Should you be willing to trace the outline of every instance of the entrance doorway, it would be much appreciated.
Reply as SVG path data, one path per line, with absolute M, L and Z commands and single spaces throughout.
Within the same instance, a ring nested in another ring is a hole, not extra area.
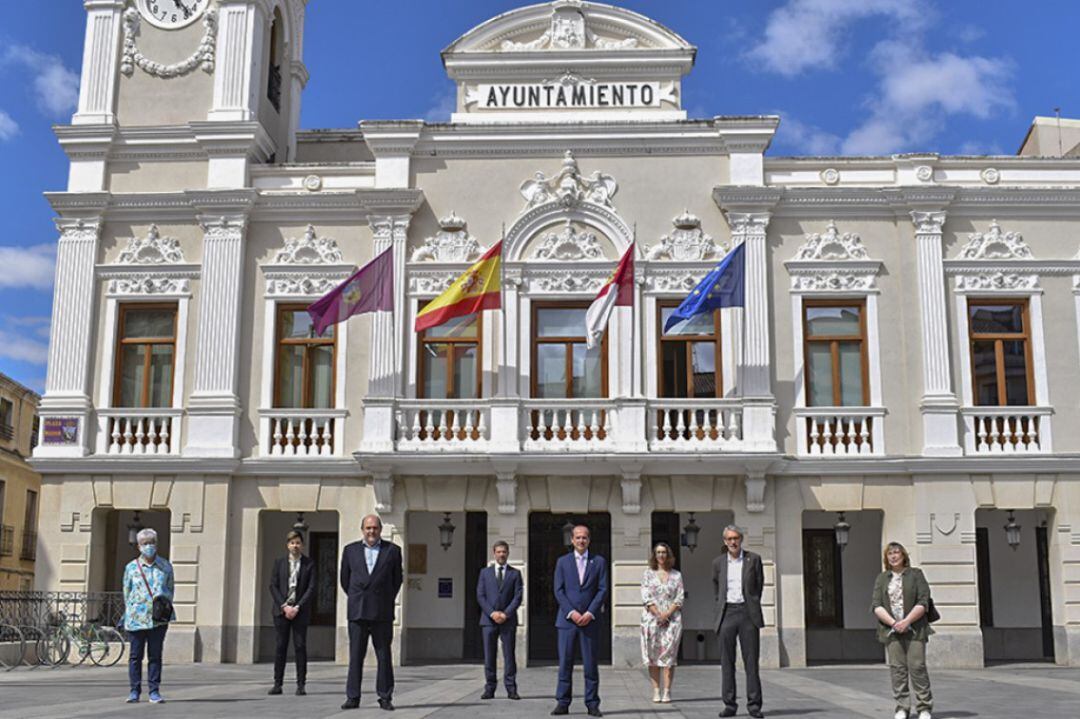
M 876 510 L 844 512 L 844 522 L 849 525 L 846 545 L 838 541 L 836 526 L 840 521 L 840 512 L 804 511 L 802 532 L 803 562 L 804 617 L 806 631 L 806 657 L 809 664 L 838 663 L 881 663 L 885 660 L 882 648 L 876 637 L 876 621 L 868 609 L 869 599 L 875 579 L 882 568 L 881 552 L 884 514 Z
M 531 665 L 558 662 L 557 633 L 554 629 L 557 609 L 554 593 L 554 570 L 557 560 L 572 549 L 564 540 L 564 528 L 582 523 L 589 527 L 591 536 L 590 553 L 604 557 L 608 562 L 608 592 L 601 616 L 596 618 L 600 623 L 599 663 L 611 663 L 611 603 L 613 581 L 611 559 L 611 521 L 609 513 L 567 514 L 555 514 L 535 511 L 529 515 L 528 566 L 528 659 Z
M 1049 515 L 1046 510 L 977 510 L 976 515 L 976 563 L 977 567 L 980 623 L 983 635 L 984 661 L 988 663 L 1027 661 L 1054 661 L 1054 650 L 1050 585 L 1048 533 Z M 1013 537 L 1019 540 L 1015 546 L 1009 544 L 1008 525 L 1017 526 Z
M 167 559 L 171 558 L 170 533 L 170 522 L 171 512 L 167 510 L 95 510 L 95 532 L 100 528 L 105 533 L 99 539 L 95 537 L 94 550 L 100 549 L 99 555 L 94 562 L 88 587 L 90 591 L 123 592 L 123 578 L 126 565 L 139 554 L 135 537 L 140 529 L 153 528 L 157 533 L 158 554 Z

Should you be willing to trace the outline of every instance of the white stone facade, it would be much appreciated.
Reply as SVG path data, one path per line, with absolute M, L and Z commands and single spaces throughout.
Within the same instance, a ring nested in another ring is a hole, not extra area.
M 107 590 L 114 554 L 126 551 L 115 532 L 137 510 L 165 521 L 177 577 L 177 621 L 166 646 L 175 659 L 256 662 L 267 617 L 266 558 L 279 550 L 280 513 L 304 512 L 314 532 L 335 532 L 339 546 L 359 538 L 360 516 L 376 510 L 415 566 L 403 591 L 396 640 L 404 661 L 423 661 L 433 641 L 462 625 L 466 513 L 486 513 L 486 544 L 503 537 L 526 575 L 552 569 L 530 565 L 530 515 L 606 513 L 610 524 L 612 662 L 638 662 L 639 580 L 660 514 L 684 526 L 694 514 L 702 532 L 696 552 L 682 551 L 692 595 L 683 656 L 709 656 L 707 558 L 720 553 L 719 528 L 734 520 L 766 564 L 764 659 L 770 666 L 803 666 L 821 647 L 808 624 L 804 540 L 845 512 L 854 534 L 843 556 L 843 630 L 864 634 L 874 626 L 864 609 L 884 542 L 901 541 L 928 575 L 942 616 L 931 661 L 952 667 L 981 665 L 990 642 L 1049 631 L 1055 662 L 1080 665 L 1080 413 L 1073 390 L 1080 372 L 1080 160 L 1009 157 L 772 158 L 765 155 L 780 118 L 765 115 L 687 119 L 679 98 L 697 49 L 677 34 L 629 10 L 565 0 L 506 13 L 466 33 L 442 53 L 460 96 L 451 124 L 365 120 L 354 130 L 298 131 L 306 0 L 215 0 L 215 19 L 172 30 L 124 21 L 128 0 L 89 0 L 80 110 L 57 134 L 72 163 L 67 190 L 49 193 L 59 232 L 52 342 L 41 419 L 78 425 L 73 442 L 38 444 L 33 464 L 43 474 L 38 589 Z M 312 302 L 388 246 L 394 249 L 395 308 L 338 325 L 329 407 L 293 410 L 276 403 L 278 310 Z M 411 326 L 418 310 L 483 251 L 503 240 L 503 309 L 482 313 L 478 346 L 479 399 L 418 398 L 420 347 Z M 606 396 L 560 400 L 533 397 L 535 312 L 553 302 L 589 302 L 631 242 L 637 245 L 634 307 L 617 309 L 606 334 Z M 683 296 L 739 242 L 746 246 L 746 308 L 721 312 L 718 361 L 723 391 L 707 399 L 663 398 L 658 312 Z M 1025 307 L 1028 403 L 988 407 L 974 392 L 968 307 L 1004 299 Z M 838 406 L 817 402 L 807 391 L 806 308 L 831 303 L 862 308 L 863 401 Z M 116 405 L 121 310 L 139 305 L 175 307 L 171 400 L 151 408 Z M 1017 512 L 1024 530 L 1018 550 L 1000 549 L 1005 509 Z M 1004 581 L 1034 589 L 1027 600 L 980 601 L 980 562 L 985 597 L 997 596 Z M 327 634 L 339 661 L 347 655 L 343 600 Z M 446 512 L 459 530 L 445 553 L 433 531 Z M 530 595 L 522 612 L 520 652 L 528 659 L 531 632 Z M 433 600 L 434 577 L 453 579 L 455 600 Z M 146 62 L 191 56 L 186 70 Z M 424 574 L 408 554 L 426 545 Z

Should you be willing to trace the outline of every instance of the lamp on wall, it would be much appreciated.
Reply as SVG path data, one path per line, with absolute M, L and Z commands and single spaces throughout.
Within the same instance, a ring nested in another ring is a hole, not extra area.
M 682 530 L 682 543 L 692 554 L 698 544 L 698 536 L 701 529 L 696 523 L 693 512 L 691 512 L 687 523 Z
M 574 522 L 572 521 L 572 517 L 569 517 L 566 522 L 562 527 L 562 537 L 564 546 L 568 547 L 572 546 L 573 530 L 575 526 Z
M 1021 538 L 1021 526 L 1016 521 L 1014 515 L 1014 510 L 1008 510 L 1008 520 L 1004 527 L 1008 544 L 1015 551 L 1020 544 Z
M 438 526 L 440 540 L 440 544 L 445 551 L 449 549 L 452 545 L 453 539 L 453 533 L 456 528 L 453 524 L 449 513 L 444 513 L 443 523 Z
M 838 520 L 834 525 L 835 540 L 841 551 L 845 549 L 849 541 L 851 525 L 845 521 L 845 512 L 840 512 Z
M 137 535 L 144 528 L 141 522 L 140 514 L 140 510 L 135 510 L 132 522 L 127 525 L 128 533 L 128 541 L 130 546 L 135 547 L 138 543 Z
M 304 512 L 296 512 L 296 521 L 292 524 L 292 529 L 305 535 L 310 526 L 304 521 Z

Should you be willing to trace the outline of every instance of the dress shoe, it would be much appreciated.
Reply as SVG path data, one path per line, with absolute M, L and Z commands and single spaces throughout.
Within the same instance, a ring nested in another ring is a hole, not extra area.
M 351 709 L 355 709 L 359 708 L 360 702 L 359 698 L 354 699 L 350 698 L 345 701 L 341 706 L 341 709 L 346 710 Z
M 905 709 L 897 709 L 894 715 L 894 719 L 908 719 L 909 712 Z
M 750 716 L 754 719 L 763 719 L 764 715 L 760 709 L 749 709 L 748 712 Z
M 604 715 L 601 711 L 598 706 L 592 706 L 587 709 L 587 715 L 595 717 L 601 717 Z
M 513 692 L 508 692 L 508 699 L 513 700 L 521 700 L 521 696 L 515 691 L 511 691 Z
M 486 691 L 481 695 L 480 699 L 485 700 L 489 700 L 494 698 L 495 694 L 491 691 Z
M 305 684 L 298 684 L 295 693 L 296 696 L 304 696 L 308 693 L 306 693 Z
M 734 717 L 737 712 L 736 708 L 731 707 L 727 707 L 717 715 L 722 718 L 730 717 Z
M 282 687 L 280 684 L 276 684 L 267 692 L 269 696 L 270 695 L 282 695 Z
M 558 705 L 549 713 L 554 716 L 557 715 L 566 715 L 569 713 L 568 706 L 564 705 Z
M 379 699 L 378 703 L 380 708 L 384 710 L 390 711 L 394 711 L 395 709 L 390 699 Z

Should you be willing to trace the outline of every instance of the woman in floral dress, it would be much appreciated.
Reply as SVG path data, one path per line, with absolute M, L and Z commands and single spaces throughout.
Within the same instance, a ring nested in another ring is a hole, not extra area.
M 653 689 L 653 702 L 671 702 L 671 689 L 682 632 L 682 621 L 681 610 L 684 600 L 684 587 L 681 573 L 674 568 L 674 554 L 668 544 L 661 542 L 655 545 L 649 560 L 649 568 L 645 570 L 641 585 L 643 609 L 641 631 L 641 646 L 643 661 L 648 667 Z M 664 675 L 663 692 L 660 683 L 661 671 Z

